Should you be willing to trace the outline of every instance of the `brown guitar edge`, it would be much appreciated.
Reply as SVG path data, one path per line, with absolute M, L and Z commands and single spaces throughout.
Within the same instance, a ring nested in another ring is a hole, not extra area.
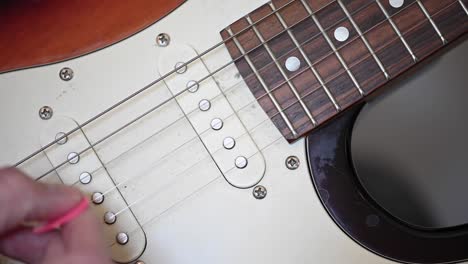
M 133 36 L 149 27 L 175 10 L 185 2 L 185 0 L 143 0 L 130 2 L 124 1 L 102 0 L 103 1 L 85 0 L 81 1 L 77 0 L 63 1 L 54 0 L 46 1 L 35 1 L 31 0 L 21 1 L 7 0 L 0 2 L 0 73 L 8 72 L 58 63 L 93 53 L 113 45 Z

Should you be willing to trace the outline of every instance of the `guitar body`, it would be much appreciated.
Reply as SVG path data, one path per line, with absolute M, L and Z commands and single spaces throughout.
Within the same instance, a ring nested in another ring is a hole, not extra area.
M 393 263 L 392 259 L 411 262 L 458 262 L 468 258 L 468 254 L 462 250 L 466 244 L 466 235 L 448 239 L 454 244 L 445 244 L 436 258 L 420 259 L 421 251 L 398 254 L 366 240 L 369 233 L 374 240 L 385 241 L 389 228 L 399 229 L 402 225 L 380 217 L 381 210 L 361 195 L 364 210 L 348 216 L 349 210 L 339 211 L 338 204 L 324 192 L 345 190 L 349 194 L 359 189 L 347 152 L 347 140 L 357 112 L 345 113 L 308 137 L 288 142 L 266 114 L 233 63 L 222 71 L 215 71 L 232 59 L 227 47 L 221 46 L 183 70 L 157 83 L 151 83 L 184 62 L 200 54 L 222 40 L 219 32 L 244 15 L 265 4 L 266 0 L 232 1 L 199 0 L 191 1 L 140 1 L 141 8 L 149 8 L 142 2 L 151 2 L 161 6 L 161 10 L 147 15 L 141 21 L 130 15 L 127 19 L 136 21 L 122 33 L 109 35 L 103 43 L 96 36 L 87 38 L 88 44 L 81 47 L 79 37 L 51 57 L 40 55 L 51 51 L 43 49 L 29 59 L 15 54 L 3 57 L 0 79 L 0 104 L 2 129 L 0 133 L 0 166 L 10 166 L 53 141 L 62 133 L 75 130 L 63 144 L 56 144 L 17 166 L 38 181 L 73 185 L 92 197 L 96 193 L 104 194 L 105 200 L 92 206 L 102 223 L 104 234 L 114 261 L 121 263 L 258 263 Z M 86 122 L 149 83 L 148 89 L 92 122 Z M 198 80 L 208 74 L 212 76 L 194 92 L 178 95 L 190 80 Z M 167 47 L 157 46 L 156 37 L 162 33 L 169 33 L 171 41 Z M 117 213 L 117 221 L 111 225 L 104 222 L 105 212 Z M 73 69 L 72 80 L 61 80 L 60 73 L 63 68 Z M 39 111 L 45 105 L 54 111 L 50 118 L 40 118 Z M 301 162 L 297 168 L 287 168 L 286 159 L 294 156 Z M 122 232 L 130 236 L 127 244 L 119 244 L 115 236 Z M 121 4 L 111 15 L 117 20 L 121 19 L 125 5 Z M 235 148 L 229 149 L 223 142 L 228 137 L 235 139 Z M 268 191 L 263 198 L 255 190 L 261 185 Z M 93 175 L 90 183 L 80 177 L 85 171 Z M 203 99 L 209 99 L 211 106 L 201 112 Z M 224 120 L 221 129 L 211 122 L 217 118 Z M 239 156 L 248 159 L 245 169 L 238 161 Z M 2 34 L 0 48 L 10 38 Z M 389 246 L 400 246 L 396 237 Z M 327 164 L 336 166 L 336 170 L 325 168 Z M 342 171 L 346 176 L 341 178 L 335 171 Z M 376 229 L 385 229 L 383 233 L 374 233 Z M 114 33 L 119 25 L 111 25 Z M 374 214 L 379 218 L 376 228 Z
M 160 0 L 155 1 L 143 0 L 130 3 L 123 1 L 69 1 L 65 4 L 55 0 L 41 1 L 23 0 L 25 1 L 1 1 L 0 7 L 1 26 L 0 47 L 3 51 L 0 68 L 0 72 L 9 71 L 48 64 L 73 58 L 101 49 L 129 37 L 146 28 L 168 14 L 182 4 L 184 0 L 174 0 L 170 1 Z

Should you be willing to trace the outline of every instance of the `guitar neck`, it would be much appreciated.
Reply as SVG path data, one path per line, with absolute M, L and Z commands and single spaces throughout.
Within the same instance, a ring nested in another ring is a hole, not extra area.
M 221 32 L 227 47 L 240 73 L 251 91 L 264 110 L 285 138 L 291 142 L 300 138 L 358 102 L 397 76 L 468 31 L 468 0 L 278 0 L 273 0 L 240 19 Z

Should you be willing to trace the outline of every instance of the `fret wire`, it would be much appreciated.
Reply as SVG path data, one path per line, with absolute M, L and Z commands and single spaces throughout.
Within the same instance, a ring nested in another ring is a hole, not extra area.
M 329 45 L 332 49 L 338 59 L 343 67 L 344 67 L 349 76 L 359 92 L 361 96 L 365 95 L 364 91 L 361 88 L 359 84 L 352 73 L 350 72 L 348 67 L 346 63 L 341 56 L 337 50 L 335 46 L 324 30 L 321 24 L 316 17 L 314 13 L 310 8 L 304 1 L 305 0 L 300 0 L 302 4 L 305 8 L 319 29 Z
M 445 38 L 443 36 L 437 25 L 435 23 L 426 9 L 420 0 L 416 0 L 420 8 L 435 30 L 441 39 L 442 43 L 445 45 L 447 42 Z
M 385 49 L 386 48 L 391 44 L 396 41 L 401 41 L 401 39 L 397 36 L 389 41 L 381 47 L 379 47 L 376 51 L 376 52 L 380 52 L 380 51 Z M 405 32 L 404 31 L 404 35 L 406 35 L 410 33 L 417 28 L 421 26 L 424 21 L 422 21 L 414 25 Z M 351 65 L 351 69 L 355 66 L 367 59 L 370 55 L 368 55 Z M 449 5 L 438 11 L 435 15 L 436 15 L 440 13 L 451 7 L 452 5 L 456 3 L 457 2 L 453 2 L 453 3 Z M 333 76 L 334 78 L 340 75 L 346 71 L 342 71 L 340 72 L 339 72 Z M 383 21 L 375 25 L 366 32 L 368 32 L 374 28 L 375 27 L 381 24 Z M 304 95 L 303 98 L 304 98 L 313 93 L 314 92 L 310 92 L 310 93 Z M 307 69 L 302 69 L 297 75 L 298 75 Z M 395 14 L 391 16 L 393 16 L 397 14 L 396 12 Z M 330 55 L 334 53 L 330 53 L 329 55 Z M 329 82 L 333 80 L 332 78 Z M 291 104 L 289 107 L 292 106 Z M 296 76 L 292 77 L 293 78 Z
M 253 26 L 252 21 L 249 15 L 245 17 L 247 18 L 246 19 L 250 25 L 252 25 L 252 28 L 256 35 L 262 43 L 270 57 L 271 57 L 288 85 L 308 117 L 315 127 L 317 124 L 316 120 L 313 117 L 309 110 L 304 103 L 300 97 L 295 86 L 289 79 L 282 67 L 279 63 L 276 57 L 271 50 L 268 43 L 265 40 L 258 30 L 258 29 L 254 24 Z
M 284 20 L 281 15 L 277 12 L 275 12 L 276 15 L 278 19 L 284 28 L 287 29 L 288 34 L 301 54 L 316 78 L 333 104 L 336 110 L 340 111 L 341 107 L 338 104 L 328 88 L 321 77 L 318 73 L 301 46 L 294 35 L 286 24 Z M 270 2 L 270 5 L 273 10 L 276 10 L 276 8 L 273 3 L 274 2 Z
M 330 53 L 328 53 L 313 63 L 311 63 L 312 66 L 316 65 L 335 53 L 333 51 Z M 323 33 L 320 32 L 315 35 L 307 39 L 303 42 L 303 45 L 310 43 L 310 41 L 314 40 L 317 37 Z M 334 24 L 328 27 L 326 30 L 328 30 L 332 28 L 338 24 L 346 20 L 345 19 L 345 18 L 338 21 Z M 379 22 L 365 32 L 363 33 L 365 34 L 369 32 L 373 29 L 380 25 L 383 22 Z M 356 11 L 355 12 L 354 14 L 358 12 L 363 10 L 371 4 L 372 4 L 372 2 L 370 3 L 365 5 Z M 290 29 L 305 20 L 300 20 L 300 22 L 293 24 L 286 29 Z M 279 58 L 283 58 L 295 50 L 291 50 L 286 53 Z M 272 39 L 278 36 L 285 31 L 281 31 L 280 34 L 278 34 L 274 35 L 271 39 Z M 264 69 L 268 66 L 272 64 L 270 63 L 259 69 L 260 70 Z M 336 49 L 340 50 L 349 44 L 346 44 Z M 357 39 L 357 37 L 352 37 L 349 41 L 353 41 Z M 333 1 L 328 4 L 325 7 L 329 6 L 332 3 L 336 1 Z M 317 71 L 317 76 L 321 79 L 318 73 Z M 254 48 L 257 48 L 262 45 L 259 45 Z M 325 81 L 321 83 L 325 84 Z M 319 11 L 322 10 L 321 8 Z M 245 77 L 248 78 L 249 76 Z M 306 58 L 308 58 L 307 55 Z
M 385 8 L 381 3 L 380 0 L 375 0 L 379 7 L 386 17 L 386 18 L 389 22 L 396 33 L 401 40 L 407 50 L 412 57 L 414 62 L 418 61 L 417 60 L 417 58 L 409 45 L 403 37 L 400 31 L 394 22 L 392 18 L 388 13 Z
M 244 58 L 249 65 L 251 69 L 255 74 L 258 77 L 259 81 L 264 89 L 267 93 L 270 99 L 273 103 L 288 127 L 291 132 L 292 132 L 294 136 L 297 136 L 297 133 L 291 123 L 287 116 L 281 110 L 281 108 L 276 100 L 273 95 L 269 93 L 267 86 L 263 79 L 257 71 L 254 65 L 250 59 L 250 55 L 247 54 L 244 49 L 239 42 L 237 37 L 233 38 L 235 44 L 239 50 L 242 54 L 245 54 Z M 233 35 L 231 28 L 226 29 L 231 36 Z
M 467 15 L 468 15 L 468 10 L 466 6 L 465 5 L 462 0 L 458 0 L 459 3 Z
M 401 41 L 401 38 L 398 36 L 389 41 L 381 47 L 378 47 L 380 48 L 376 50 L 376 52 L 380 52 L 382 50 L 386 48 L 391 44 L 396 41 Z M 415 29 L 422 25 L 423 20 L 422 22 L 418 23 L 404 32 L 404 35 L 408 34 L 414 30 Z M 367 59 L 371 55 L 368 55 L 351 65 L 351 69 L 355 66 Z M 292 76 L 291 79 L 295 78 L 296 77 L 307 70 L 309 70 L 309 68 L 305 68 L 297 72 L 296 75 Z M 325 83 L 325 84 L 332 81 L 335 78 L 344 73 L 345 73 L 345 69 L 344 71 L 339 72 L 334 75 L 332 79 Z M 383 21 L 375 25 L 367 31 L 365 32 L 368 32 L 379 25 L 385 21 Z M 438 11 L 437 14 L 445 10 L 451 6 L 452 4 Z M 315 91 L 312 91 L 302 96 L 302 98 L 304 98 L 308 96 L 314 92 Z M 295 104 L 291 103 L 290 105 L 285 108 L 286 109 L 287 109 Z M 284 82 L 280 84 L 277 86 L 279 87 L 286 82 Z M 333 52 L 326 55 L 328 56 L 333 54 Z M 358 37 L 353 38 L 357 40 Z M 397 14 L 396 12 L 395 14 L 391 16 L 393 16 Z M 256 99 L 260 99 L 262 97 L 260 97 Z
M 352 24 L 356 30 L 358 34 L 364 43 L 368 50 L 372 55 L 374 59 L 383 73 L 387 81 L 390 77 L 381 61 L 380 60 L 375 53 L 373 49 L 368 42 L 367 39 L 362 33 L 360 29 L 353 19 L 345 5 L 342 2 L 342 0 L 337 0 L 338 3 Z

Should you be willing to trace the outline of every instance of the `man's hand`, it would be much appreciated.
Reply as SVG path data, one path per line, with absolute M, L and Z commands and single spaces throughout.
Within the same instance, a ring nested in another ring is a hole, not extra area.
M 43 222 L 60 216 L 78 204 L 82 198 L 82 194 L 77 190 L 61 185 L 48 185 L 35 182 L 16 169 L 0 169 L 0 254 L 28 263 L 67 264 L 83 263 L 92 264 L 108 264 L 112 263 L 108 255 L 96 220 L 89 209 L 59 230 L 43 234 L 34 234 L 31 228 L 24 227 L 24 223 L 37 222 Z

